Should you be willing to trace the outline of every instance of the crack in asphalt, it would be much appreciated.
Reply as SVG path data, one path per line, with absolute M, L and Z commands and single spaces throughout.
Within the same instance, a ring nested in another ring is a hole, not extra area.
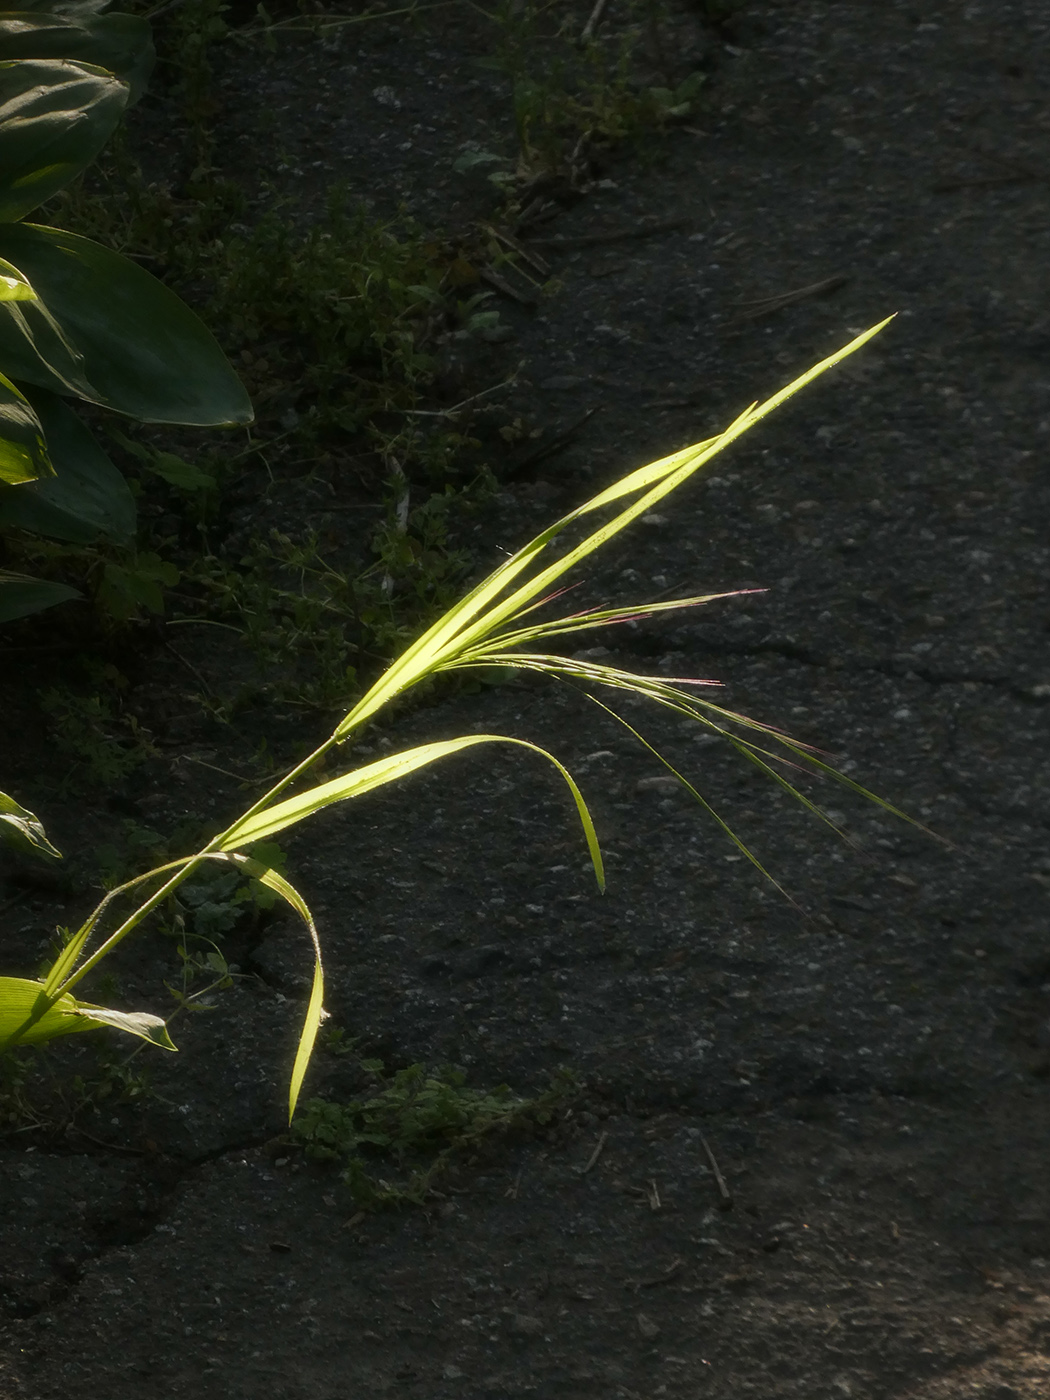
M 1032 688 L 1019 686 L 1007 673 L 940 672 L 904 661 L 865 661 L 855 658 L 834 657 L 799 644 L 787 642 L 764 642 L 742 646 L 726 642 L 705 641 L 699 644 L 699 649 L 715 655 L 738 656 L 778 656 L 818 668 L 855 673 L 877 673 L 900 679 L 919 680 L 932 686 L 968 684 L 1005 689 L 1026 703 L 1040 705 L 1050 698 L 1032 693 Z

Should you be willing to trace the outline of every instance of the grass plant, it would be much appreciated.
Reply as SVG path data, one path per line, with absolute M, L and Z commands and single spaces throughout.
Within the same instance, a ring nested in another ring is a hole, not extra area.
M 635 735 L 638 731 L 616 712 L 617 698 L 640 696 L 702 725 L 834 829 L 835 822 L 795 785 L 799 769 L 830 777 L 900 816 L 899 812 L 823 761 L 816 752 L 774 728 L 732 712 L 703 697 L 704 680 L 657 679 L 591 660 L 572 659 L 554 649 L 562 639 L 682 608 L 698 607 L 721 595 L 696 596 L 658 603 L 585 608 L 573 614 L 550 617 L 550 605 L 563 591 L 562 580 L 806 385 L 864 345 L 885 322 L 850 341 L 762 404 L 752 405 L 720 434 L 632 472 L 566 515 L 509 557 L 410 645 L 340 721 L 329 737 L 239 817 L 191 855 L 169 861 L 112 889 L 70 939 L 40 981 L 0 977 L 0 1048 L 38 1042 L 105 1024 L 173 1049 L 163 1019 L 148 1014 L 113 1011 L 78 1001 L 73 992 L 125 939 L 209 862 L 223 863 L 258 881 L 287 903 L 304 921 L 314 946 L 313 984 L 290 1077 L 289 1116 L 293 1116 L 324 1013 L 324 980 L 320 940 L 312 914 L 298 890 L 260 853 L 258 845 L 332 805 L 355 799 L 443 759 L 486 744 L 509 745 L 547 760 L 570 790 L 600 890 L 605 883 L 601 846 L 585 799 L 569 771 L 554 754 L 514 735 L 474 733 L 393 753 L 317 783 L 308 775 L 323 762 L 329 771 L 339 750 L 412 688 L 448 672 L 525 670 L 569 681 Z M 763 867 L 699 790 L 668 763 L 668 768 L 763 875 Z M 46 840 L 35 817 L 8 799 L 0 814 L 30 842 Z

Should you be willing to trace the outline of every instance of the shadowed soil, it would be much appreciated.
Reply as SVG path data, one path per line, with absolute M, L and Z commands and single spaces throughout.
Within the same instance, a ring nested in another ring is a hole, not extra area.
M 726 589 L 766 589 L 600 638 L 612 660 L 657 674 L 718 678 L 726 705 L 791 730 L 951 844 L 834 787 L 821 794 L 857 846 L 851 850 L 733 755 L 669 714 L 623 711 L 734 826 L 798 905 L 773 890 L 649 753 L 577 691 L 515 682 L 441 700 L 368 739 L 374 750 L 472 731 L 516 734 L 550 746 L 581 781 L 608 855 L 608 894 L 597 894 L 571 804 L 539 761 L 509 749 L 454 761 L 322 818 L 287 841 L 290 873 L 311 903 L 325 939 L 331 1020 L 390 1065 L 457 1063 L 472 1083 L 535 1091 L 567 1067 L 583 1088 L 549 1131 L 488 1144 L 447 1177 L 425 1206 L 362 1216 L 337 1177 L 281 1142 L 285 1082 L 310 973 L 306 937 L 278 918 L 243 936 L 244 979 L 207 1015 L 177 1022 L 180 1055 L 152 1059 L 149 1095 L 102 1110 L 61 1141 L 12 1131 L 1 1151 L 3 1400 L 160 1395 L 282 1400 L 710 1397 L 714 1400 L 1040 1400 L 1050 1392 L 1050 822 L 1048 529 L 1050 16 L 1037 0 L 909 4 L 782 0 L 748 7 L 721 31 L 677 10 L 664 29 L 675 62 L 710 71 L 701 106 L 685 125 L 606 154 L 585 190 L 521 236 L 549 261 L 558 285 L 535 306 L 500 303 L 511 338 L 471 353 L 463 384 L 522 368 L 506 404 L 564 445 L 502 481 L 469 543 L 484 564 L 626 469 L 702 438 L 874 321 L 899 313 L 874 344 L 777 414 L 598 560 L 583 593 L 632 601 Z M 258 113 L 277 113 L 288 190 L 309 204 L 332 178 L 453 232 L 495 212 L 487 182 L 451 171 L 464 142 L 510 150 L 510 99 L 499 76 L 479 67 L 484 31 L 452 9 L 348 30 L 343 41 L 228 50 L 218 87 L 223 161 L 249 183 L 272 156 Z M 152 826 L 233 814 L 244 800 L 235 781 L 186 758 L 227 766 L 221 731 L 196 718 L 178 727 L 135 802 Z M 5 757 L 4 786 L 39 813 L 62 847 L 91 847 L 115 816 L 104 804 L 62 811 L 45 732 L 11 677 L 4 702 L 26 719 L 26 745 Z M 39 893 L 5 913 L 5 970 L 34 974 L 49 927 L 74 920 L 91 901 Z M 145 939 L 118 967 L 128 1004 L 160 1007 L 169 967 Z M 170 698 L 188 685 L 178 662 L 161 650 L 143 660 L 140 684 Z M 216 684 L 233 661 L 224 642 L 180 638 L 180 653 Z M 342 1061 L 321 1051 L 307 1092 L 340 1092 Z M 73 1073 L 90 1051 L 64 1045 L 55 1062 Z M 824 294 L 767 302 L 838 278 Z M 318 505 L 318 530 L 350 528 Z M 139 119 L 163 124 L 161 97 Z

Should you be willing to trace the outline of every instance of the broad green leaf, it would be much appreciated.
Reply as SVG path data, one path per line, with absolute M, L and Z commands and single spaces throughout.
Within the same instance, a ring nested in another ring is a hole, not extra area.
M 27 490 L 25 483 L 36 482 L 38 478 L 54 477 L 54 468 L 49 456 L 44 429 L 33 407 L 15 385 L 0 374 L 0 500 L 7 490 Z
M 144 18 L 127 14 L 98 15 L 90 12 L 103 6 L 62 6 L 59 13 L 47 13 L 43 7 L 24 3 L 19 9 L 0 13 L 0 60 L 57 58 L 68 59 L 97 66 L 112 73 L 131 88 L 131 103 L 137 102 L 142 95 L 155 61 L 150 25 Z
M 62 859 L 61 852 L 48 840 L 43 826 L 35 814 L 23 807 L 6 793 L 0 792 L 0 823 L 15 831 L 34 847 L 51 856 Z
M 52 606 L 81 597 L 77 590 L 60 583 L 38 579 L 5 570 L 0 570 L 0 624 L 42 611 Z
M 0 62 L 0 222 L 19 220 L 66 185 L 97 156 L 119 122 L 128 100 L 128 87 L 103 69 L 55 58 Z M 0 15 L 0 45 L 5 23 Z
M 13 377 L 61 393 L 67 391 L 144 421 L 210 426 L 250 422 L 253 415 L 247 395 L 217 343 L 194 313 L 158 280 L 126 258 L 80 236 L 33 224 L 0 225 L 0 255 L 18 266 L 37 292 L 38 303 L 0 304 L 0 366 Z M 54 346 L 54 327 L 65 336 L 66 347 Z M 52 318 L 45 324 L 42 311 Z
M 175 566 L 150 552 L 137 553 L 127 562 L 106 561 L 97 596 L 99 602 L 114 618 L 127 619 L 136 616 L 142 607 L 155 614 L 163 613 L 165 604 L 164 589 L 172 587 L 179 582 L 180 572 Z
M 76 543 L 90 543 L 101 534 L 126 545 L 135 541 L 136 504 L 126 481 L 76 414 L 59 398 L 40 388 L 27 391 L 42 426 L 55 475 L 20 487 L 0 488 L 0 526 L 15 526 L 53 538 Z
M 47 1000 L 42 983 L 19 978 L 0 977 L 0 1050 L 14 1044 L 24 1045 L 44 1042 L 64 1035 L 86 1031 L 92 1028 L 85 1018 L 76 1014 L 78 1003 L 71 995 L 64 996 L 45 1010 Z
M 193 463 L 187 461 L 172 453 L 163 451 L 135 441 L 115 428 L 110 428 L 110 435 L 127 451 L 147 469 L 178 488 L 189 492 L 212 489 L 216 484 L 216 479 Z
M 599 886 L 604 889 L 604 870 L 597 838 L 589 811 L 578 787 L 566 768 L 546 750 L 529 742 L 507 736 L 482 734 L 432 743 L 386 757 L 275 805 L 251 812 L 215 839 L 217 850 L 226 851 L 263 839 L 299 822 L 327 806 L 356 797 L 397 780 L 435 761 L 479 744 L 498 742 L 513 744 L 539 754 L 552 763 L 559 772 L 572 793 L 583 827 Z
M 148 1013 L 125 1013 L 79 1002 L 71 995 L 65 994 L 50 1006 L 42 983 L 19 978 L 0 977 L 0 1050 L 15 1045 L 39 1044 L 65 1035 L 99 1029 L 108 1025 L 170 1050 L 175 1050 L 162 1019 Z
M 0 299 L 0 367 L 18 380 L 91 401 L 99 401 L 99 393 L 88 381 L 83 369 L 83 357 L 47 307 L 34 292 L 32 297 L 18 296 Z M 5 259 L 0 258 L 0 265 L 6 282 L 21 279 L 21 285 L 33 289 L 24 274 Z
M 158 450 L 154 452 L 145 464 L 149 470 L 170 484 L 184 491 L 191 492 L 214 489 L 216 482 L 215 477 L 204 471 L 194 463 L 189 462 L 173 453 Z

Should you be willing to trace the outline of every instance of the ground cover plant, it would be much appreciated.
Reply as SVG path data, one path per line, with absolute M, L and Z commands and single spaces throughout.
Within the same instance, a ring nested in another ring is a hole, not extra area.
M 193 855 L 171 861 L 113 888 L 73 935 L 40 981 L 0 977 L 0 1048 L 31 1044 L 107 1025 L 173 1050 L 163 1019 L 148 1013 L 113 1011 L 76 999 L 73 989 L 204 864 L 221 862 L 252 878 L 287 902 L 308 927 L 315 954 L 312 988 L 289 1084 L 288 1109 L 292 1118 L 323 1016 L 324 982 L 320 941 L 313 916 L 298 890 L 267 859 L 261 844 L 328 806 L 364 795 L 438 761 L 479 745 L 510 744 L 548 759 L 568 787 L 577 810 L 598 886 L 604 890 L 605 876 L 601 847 L 586 800 L 570 773 L 553 753 L 512 735 L 472 734 L 394 753 L 287 796 L 310 772 L 414 687 L 446 672 L 517 669 L 572 681 L 645 744 L 632 724 L 617 712 L 617 697 L 640 696 L 698 722 L 834 827 L 836 822 L 817 808 L 780 769 L 807 767 L 863 792 L 854 780 L 830 767 L 813 751 L 770 726 L 733 713 L 686 688 L 710 683 L 693 679 L 655 679 L 592 660 L 572 659 L 547 647 L 563 638 L 713 601 L 712 595 L 635 605 L 592 607 L 551 619 L 541 611 L 564 591 L 559 582 L 631 523 L 639 519 L 791 396 L 865 344 L 886 322 L 857 337 L 762 404 L 751 406 L 719 435 L 632 472 L 556 522 L 503 563 L 411 645 L 348 712 L 329 737 L 238 818 Z M 23 838 L 47 851 L 46 838 L 33 815 L 5 796 L 2 816 Z M 690 780 L 665 764 L 761 872 L 762 866 Z M 574 528 L 599 511 L 611 517 L 574 540 Z M 126 894 L 142 900 L 128 914 L 115 913 Z M 143 885 L 155 889 L 142 899 Z
M 55 218 L 109 247 L 143 260 L 169 284 L 203 302 L 252 395 L 258 425 L 243 452 L 193 452 L 162 435 L 114 436 L 144 498 L 138 551 L 123 560 L 95 539 L 61 547 L 20 537 L 14 550 L 22 568 L 44 573 L 58 589 L 84 577 L 101 614 L 120 621 L 161 611 L 178 584 L 178 615 L 200 615 L 240 628 L 263 668 L 294 647 L 304 664 L 286 671 L 288 692 L 324 707 L 339 699 L 357 674 L 394 655 L 415 629 L 451 603 L 465 570 L 452 536 L 457 522 L 489 493 L 494 479 L 481 436 L 503 446 L 483 399 L 465 411 L 437 388 L 443 347 L 459 339 L 502 337 L 493 291 L 482 277 L 516 255 L 484 233 L 450 240 L 401 217 L 380 218 L 334 185 L 324 210 L 304 223 L 302 211 L 275 198 L 268 207 L 216 168 L 215 85 L 226 45 L 265 45 L 290 27 L 309 30 L 325 42 L 352 25 L 382 19 L 382 14 L 267 16 L 240 24 L 210 0 L 163 13 L 163 73 L 186 124 L 171 162 L 181 173 L 159 181 L 144 174 L 145 153 L 120 130 L 102 161 L 49 202 Z M 508 202 L 505 213 L 512 227 L 548 207 L 549 180 L 587 183 L 597 149 L 686 117 L 704 75 L 665 88 L 638 77 L 637 51 L 658 29 L 656 11 L 642 5 L 612 35 L 598 22 L 576 35 L 571 17 L 532 5 L 497 8 L 484 16 L 494 39 L 488 68 L 507 84 L 518 138 L 517 156 L 466 153 L 459 168 L 490 167 Z M 317 538 L 257 530 L 246 547 L 200 546 L 204 520 L 213 522 L 244 473 L 278 468 L 328 475 L 332 443 L 353 444 L 364 471 L 384 491 L 385 509 L 364 548 L 332 565 Z M 527 295 L 543 295 L 543 280 L 531 273 Z M 272 595 L 264 626 L 258 595 Z M 100 691 L 87 702 L 109 703 Z
M 358 1093 L 342 1102 L 316 1097 L 305 1102 L 291 1126 L 289 1139 L 310 1160 L 336 1167 L 355 1204 L 366 1209 L 424 1203 L 433 1193 L 439 1180 L 466 1155 L 488 1146 L 492 1139 L 546 1125 L 579 1091 L 571 1075 L 563 1075 L 546 1092 L 532 1097 L 514 1095 L 506 1084 L 479 1090 L 468 1085 L 463 1071 L 447 1065 L 430 1070 L 417 1063 L 389 1073 L 379 1059 L 360 1059 L 359 1064 L 365 1082 Z M 376 1168 L 389 1175 L 388 1162 L 394 1165 L 402 1180 L 389 1181 Z
M 94 160 L 121 120 L 125 106 L 140 96 L 154 61 L 149 24 L 131 15 L 99 15 L 93 2 L 72 5 L 44 4 L 25 13 L 7 12 L 0 18 L 0 386 L 0 526 L 85 545 L 101 535 L 128 549 L 134 544 L 136 504 L 124 478 L 64 399 L 72 397 L 139 420 L 192 425 L 245 424 L 253 417 L 247 395 L 217 344 L 196 316 L 164 285 L 134 262 L 81 235 L 26 221 Z M 0 573 L 0 623 L 77 596 L 70 585 L 6 570 Z

